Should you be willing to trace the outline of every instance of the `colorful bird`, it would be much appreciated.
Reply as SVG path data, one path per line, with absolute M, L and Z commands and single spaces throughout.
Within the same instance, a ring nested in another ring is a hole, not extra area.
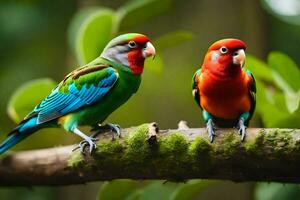
M 201 68 L 197 70 L 192 79 L 192 93 L 195 100 L 202 110 L 203 117 L 206 123 L 208 134 L 212 143 L 215 135 L 215 124 L 219 127 L 237 127 L 242 141 L 244 140 L 246 129 L 255 109 L 256 99 L 255 101 L 256 91 L 256 86 L 254 77 L 251 72 L 243 67 L 245 62 L 245 53 L 246 45 L 243 41 L 236 39 L 224 39 L 216 42 L 210 46 L 205 56 L 203 64 Z
M 79 126 L 88 125 L 100 130 L 103 126 L 99 125 L 115 110 L 127 101 L 139 88 L 141 81 L 141 75 L 143 71 L 145 58 L 155 56 L 155 48 L 150 42 L 148 37 L 142 34 L 128 33 L 117 37 L 109 42 L 99 57 L 88 64 L 73 71 L 64 78 L 41 103 L 37 105 L 31 113 L 29 113 L 21 123 L 9 133 L 9 137 L 0 145 L 0 154 L 4 153 L 8 149 L 33 133 L 42 128 L 49 127 L 61 127 L 68 131 L 76 134 L 84 139 L 79 145 L 83 153 L 85 146 L 89 146 L 90 154 L 96 147 L 94 142 L 95 138 L 88 136 L 79 129 Z M 120 126 L 113 124 L 108 124 L 104 126 L 108 128 L 120 136 Z

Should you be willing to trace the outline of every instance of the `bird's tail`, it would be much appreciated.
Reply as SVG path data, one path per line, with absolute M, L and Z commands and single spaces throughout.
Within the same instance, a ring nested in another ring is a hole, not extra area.
M 37 125 L 37 117 L 32 117 L 32 118 L 24 120 L 14 129 L 9 133 L 9 137 L 4 141 L 0 144 L 0 155 L 2 154 L 15 145 L 30 135 L 34 132 L 39 129 L 39 125 Z

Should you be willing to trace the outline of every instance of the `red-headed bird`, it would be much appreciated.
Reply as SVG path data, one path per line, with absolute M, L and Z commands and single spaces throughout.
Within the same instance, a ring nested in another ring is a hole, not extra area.
M 256 91 L 256 86 L 254 77 L 251 72 L 243 67 L 245 62 L 245 53 L 246 45 L 243 41 L 236 39 L 224 39 L 216 42 L 210 46 L 205 56 L 203 64 L 201 68 L 197 70 L 192 79 L 192 92 L 195 100 L 202 110 L 203 117 L 206 123 L 208 134 L 212 143 L 215 135 L 215 124 L 219 127 L 236 127 L 238 130 L 242 141 L 244 140 L 246 129 L 255 109 L 256 99 L 255 101 Z
M 105 127 L 109 128 L 119 136 L 120 132 L 119 126 L 114 124 L 100 125 L 109 115 L 128 100 L 133 94 L 137 92 L 141 82 L 141 77 L 144 67 L 144 63 L 145 59 L 155 55 L 155 49 L 147 36 L 135 33 L 128 33 L 117 37 L 109 42 L 99 57 L 92 61 L 88 64 L 75 70 L 66 76 L 52 91 L 44 100 L 33 109 L 18 126 L 11 131 L 8 138 L 4 142 L 0 144 L 0 155 L 33 133 L 40 129 L 47 127 L 60 127 L 85 139 L 80 144 L 81 151 L 84 152 L 84 147 L 89 146 L 90 154 L 96 147 L 95 138 L 88 136 L 80 130 L 80 126 L 92 126 L 96 130 Z

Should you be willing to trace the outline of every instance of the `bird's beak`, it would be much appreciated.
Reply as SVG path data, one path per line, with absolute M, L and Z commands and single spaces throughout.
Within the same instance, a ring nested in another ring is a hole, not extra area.
M 143 57 L 145 58 L 153 56 L 154 58 L 155 56 L 155 52 L 156 54 L 154 46 L 151 44 L 153 43 L 147 42 L 145 48 L 143 48 L 142 53 L 143 53 Z
M 244 49 L 238 49 L 238 50 L 234 52 L 233 57 L 233 63 L 236 65 L 241 65 L 239 66 L 243 67 L 246 58 Z

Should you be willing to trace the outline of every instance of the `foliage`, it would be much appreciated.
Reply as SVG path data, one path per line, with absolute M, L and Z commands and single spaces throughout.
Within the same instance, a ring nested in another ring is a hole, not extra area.
M 98 199 L 105 200 L 115 199 L 134 200 L 149 200 L 153 199 L 176 200 L 187 200 L 195 198 L 197 194 L 216 183 L 216 181 L 192 180 L 185 183 L 163 183 L 163 181 L 144 181 L 140 182 L 131 180 L 116 180 L 107 182 L 101 187 Z M 116 194 L 116 188 L 119 191 Z
M 248 56 L 246 65 L 252 72 L 256 78 L 257 88 L 257 106 L 256 111 L 262 119 L 263 123 L 266 127 L 299 128 L 300 120 L 300 109 L 299 105 L 300 99 L 300 72 L 299 67 L 295 64 L 291 58 L 284 54 L 279 52 L 271 52 L 268 56 L 267 63 L 264 62 L 252 56 Z
M 15 91 L 14 95 L 10 98 L 8 106 L 8 113 L 11 118 L 12 119 L 17 123 L 21 121 L 37 104 L 43 100 L 43 98 L 49 94 L 56 84 L 56 83 L 51 80 L 47 78 L 43 79 L 39 79 L 31 81 L 23 85 Z
M 296 184 L 291 184 L 271 183 L 259 183 L 257 184 L 256 185 L 255 196 L 255 200 L 285 200 L 283 199 L 295 200 L 300 198 L 300 189 L 298 185 Z
M 99 56 L 106 44 L 114 37 L 119 34 L 120 30 L 124 31 L 128 28 L 141 23 L 148 19 L 168 10 L 170 6 L 171 0 L 147 0 L 141 1 L 135 0 L 129 2 L 115 11 L 101 7 L 93 7 L 80 10 L 75 16 L 71 23 L 69 30 L 69 44 L 80 66 L 92 61 L 95 58 Z M 185 31 L 178 31 L 174 32 L 171 32 L 164 35 L 153 42 L 158 51 L 162 51 L 168 48 L 192 39 L 192 33 Z M 146 12 L 151 9 L 156 11 L 154 12 Z M 154 63 L 150 69 L 156 68 Z M 156 67 L 161 67 L 161 62 Z

